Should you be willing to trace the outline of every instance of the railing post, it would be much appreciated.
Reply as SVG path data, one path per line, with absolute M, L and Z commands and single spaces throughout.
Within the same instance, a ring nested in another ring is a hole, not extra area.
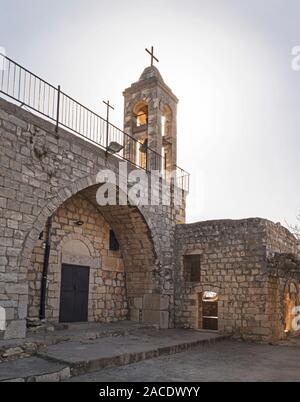
M 108 153 L 109 139 L 109 106 L 107 106 L 106 124 L 106 157 Z
M 148 165 L 148 159 L 149 161 L 148 154 L 148 140 L 146 143 L 145 158 L 145 164 L 146 172 L 150 172 L 151 171 L 151 167 L 149 166 Z
M 55 130 L 57 134 L 58 132 L 59 125 L 60 111 L 60 100 L 61 90 L 61 86 L 59 85 L 58 84 L 57 100 L 57 105 L 56 122 L 56 126 Z

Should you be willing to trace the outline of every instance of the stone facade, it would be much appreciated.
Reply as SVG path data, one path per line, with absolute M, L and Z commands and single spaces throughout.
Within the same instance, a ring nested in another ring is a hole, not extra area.
M 129 139 L 126 145 L 126 150 L 129 156 L 133 154 L 142 161 L 149 170 L 159 170 L 168 182 L 172 179 L 172 173 L 177 171 L 177 106 L 178 100 L 171 90 L 165 83 L 161 75 L 156 67 L 152 66 L 145 69 L 139 80 L 124 91 L 124 131 L 147 147 L 141 153 L 141 149 L 135 149 L 136 145 Z M 181 203 L 179 203 L 177 218 L 179 222 L 184 223 L 185 219 L 185 208 L 180 208 Z M 185 199 L 184 194 L 182 198 L 184 205 Z
M 264 243 L 266 246 L 266 261 L 268 276 L 268 292 L 267 315 L 267 319 L 269 323 L 269 335 L 271 339 L 283 338 L 286 330 L 290 332 L 291 328 L 287 329 L 287 323 L 290 319 L 292 314 L 291 310 L 292 306 L 287 306 L 287 299 L 290 295 L 290 291 L 292 287 L 295 294 L 291 296 L 294 298 L 294 306 L 300 306 L 300 260 L 299 243 L 289 231 L 278 224 L 273 224 L 272 222 L 266 221 L 265 223 L 266 227 L 264 239 Z
M 268 257 L 276 253 L 297 253 L 297 241 L 288 231 L 281 226 L 262 219 L 248 219 L 237 221 L 230 220 L 201 222 L 194 224 L 176 226 L 176 259 L 177 263 L 176 272 L 175 297 L 175 325 L 191 328 L 202 328 L 201 311 L 203 293 L 208 291 L 218 293 L 218 326 L 220 332 L 233 335 L 240 338 L 251 340 L 264 340 L 277 339 L 284 336 L 284 305 L 283 300 L 284 292 L 280 285 L 288 279 L 290 272 L 285 272 L 282 278 L 277 277 L 276 271 L 269 268 Z M 183 258 L 186 255 L 200 255 L 200 281 L 191 283 L 185 282 Z M 295 278 L 298 289 L 300 270 Z
M 53 217 L 51 247 L 48 276 L 48 286 L 46 298 L 46 319 L 55 322 L 59 322 L 59 316 L 61 281 L 61 267 L 63 263 L 90 267 L 89 286 L 89 297 L 88 320 L 99 322 L 112 322 L 126 319 L 128 314 L 124 264 L 120 251 L 109 251 L 109 235 L 110 227 L 94 206 L 81 196 L 77 195 L 64 203 L 56 212 Z M 33 250 L 27 277 L 29 286 L 28 318 L 39 318 L 40 298 L 40 292 L 44 254 L 43 243 L 45 239 L 40 239 Z M 87 223 L 81 226 L 74 224 L 78 219 Z
M 39 316 L 41 279 L 45 252 L 43 245 L 47 222 L 51 216 L 52 232 L 46 298 L 46 318 L 50 321 L 59 322 L 62 264 L 90 267 L 88 303 L 88 321 L 106 322 L 126 319 L 156 325 L 161 328 L 179 327 L 205 329 L 207 320 L 217 320 L 219 332 L 250 340 L 269 340 L 282 338 L 290 326 L 290 317 L 287 312 L 293 305 L 300 304 L 299 291 L 300 254 L 298 242 L 285 228 L 262 219 L 226 220 L 184 224 L 185 208 L 185 193 L 176 191 L 176 186 L 171 186 L 170 204 L 163 203 L 166 185 L 170 180 L 167 174 L 151 188 L 152 204 L 139 206 L 128 201 L 127 205 L 100 206 L 96 200 L 96 194 L 103 184 L 98 182 L 97 175 L 100 170 L 109 169 L 117 175 L 119 196 L 123 193 L 120 183 L 124 178 L 119 172 L 119 159 L 86 140 L 60 128 L 57 132 L 53 124 L 4 100 L 0 101 L 0 305 L 6 312 L 7 327 L 0 335 L 7 339 L 24 337 L 26 333 L 26 319 Z M 163 151 L 167 161 L 163 167 L 165 174 L 176 166 L 176 128 L 177 98 L 166 85 L 155 67 L 146 68 L 139 81 L 124 91 L 125 102 L 124 130 L 159 153 Z M 145 161 L 145 168 L 156 167 L 156 161 L 140 148 L 132 151 L 130 139 L 125 145 L 125 151 Z M 120 251 L 108 250 L 108 236 L 110 229 L 114 232 L 120 246 Z M 149 175 L 145 173 L 147 181 L 141 192 L 150 191 Z M 128 164 L 128 174 L 134 169 L 134 164 Z M 139 125 L 134 119 L 140 119 Z
M 80 192 L 94 204 L 97 187 L 97 175 L 100 169 L 109 169 L 115 172 L 118 178 L 119 160 L 111 155 L 106 155 L 102 149 L 62 129 L 57 134 L 54 125 L 4 100 L 0 100 L 0 170 L 0 301 L 0 305 L 6 309 L 7 328 L 2 335 L 6 338 L 17 338 L 25 336 L 28 305 L 28 276 L 33 250 L 38 244 L 40 233 L 44 230 L 48 217 L 52 215 L 68 200 Z M 129 318 L 140 321 L 149 319 L 150 324 L 154 322 L 152 311 L 149 307 L 149 295 L 153 294 L 156 302 L 157 295 L 165 295 L 169 303 L 161 322 L 155 321 L 158 326 L 172 326 L 173 280 L 174 264 L 173 260 L 174 234 L 176 222 L 177 208 L 161 204 L 162 188 L 158 188 L 157 195 L 158 199 L 153 206 L 127 206 L 97 207 L 109 226 L 113 228 L 119 241 L 127 277 L 127 289 Z M 134 168 L 128 165 L 129 172 Z

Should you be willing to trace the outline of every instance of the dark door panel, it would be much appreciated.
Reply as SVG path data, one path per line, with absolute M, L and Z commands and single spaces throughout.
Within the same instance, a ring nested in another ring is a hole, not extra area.
M 208 330 L 218 330 L 218 319 L 213 317 L 203 317 L 203 329 Z
M 89 284 L 89 267 L 77 266 L 74 265 L 62 264 L 61 285 L 60 315 L 60 322 L 83 322 L 88 320 L 88 306 Z
M 208 330 L 218 330 L 218 301 L 210 302 L 212 301 L 203 301 L 202 306 L 202 328 Z

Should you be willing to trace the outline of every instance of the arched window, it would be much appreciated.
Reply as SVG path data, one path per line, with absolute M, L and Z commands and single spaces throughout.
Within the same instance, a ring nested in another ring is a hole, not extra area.
M 170 137 L 171 135 L 171 130 L 172 116 L 172 112 L 169 106 L 168 105 L 164 105 L 162 112 L 162 119 L 161 123 L 162 127 L 162 136 L 166 138 Z
M 138 142 L 134 143 L 133 148 L 134 160 L 135 164 L 142 168 L 146 169 L 147 165 L 147 158 L 148 136 L 148 106 L 145 100 L 137 103 L 133 109 L 133 134 L 135 138 Z
M 136 125 L 136 127 L 139 127 L 144 126 L 148 124 L 148 104 L 147 106 L 146 102 L 143 101 L 141 102 L 140 102 L 135 106 L 133 111 L 135 119 Z
M 162 143 L 162 147 L 161 154 L 163 158 L 162 171 L 163 175 L 167 178 L 171 172 L 173 167 L 172 164 L 172 111 L 168 105 L 164 105 L 163 110 L 162 108 L 161 123 Z

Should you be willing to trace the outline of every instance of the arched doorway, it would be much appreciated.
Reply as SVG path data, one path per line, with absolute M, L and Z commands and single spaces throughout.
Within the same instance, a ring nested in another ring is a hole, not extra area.
M 284 294 L 284 332 L 287 334 L 292 333 L 294 330 L 293 326 L 294 312 L 295 307 L 299 305 L 299 291 L 297 283 L 293 282 L 289 282 L 286 286 Z
M 219 298 L 217 293 L 213 291 L 205 291 L 198 295 L 199 299 L 198 305 L 199 311 L 198 316 L 199 322 L 198 327 L 205 330 L 209 330 L 218 331 L 218 302 Z
M 51 251 L 50 255 L 47 280 L 46 305 L 46 318 L 52 322 L 85 320 L 100 322 L 110 322 L 128 319 L 135 321 L 143 321 L 143 302 L 145 295 L 155 293 L 158 287 L 155 275 L 157 261 L 151 232 L 140 210 L 136 207 L 128 205 L 99 206 L 96 201 L 96 194 L 99 184 L 84 189 L 75 194 L 62 203 L 53 214 L 52 219 Z M 28 272 L 29 294 L 28 317 L 34 318 L 39 316 L 41 278 L 43 269 L 44 243 L 43 229 L 31 255 L 31 262 Z M 71 306 L 77 305 L 79 296 L 85 301 L 80 303 L 84 310 L 80 316 L 71 317 L 62 310 L 62 300 L 65 305 L 68 298 Z
M 91 254 L 92 245 L 88 246 L 83 235 L 82 238 L 76 238 L 64 235 L 61 247 L 61 263 L 59 264 L 61 267 L 61 276 L 60 280 L 57 284 L 60 288 L 59 315 L 59 322 L 83 322 L 88 321 L 88 313 L 90 308 L 89 304 L 90 286 L 93 286 L 93 281 L 90 282 L 91 277 L 90 272 L 94 265 L 93 257 Z

